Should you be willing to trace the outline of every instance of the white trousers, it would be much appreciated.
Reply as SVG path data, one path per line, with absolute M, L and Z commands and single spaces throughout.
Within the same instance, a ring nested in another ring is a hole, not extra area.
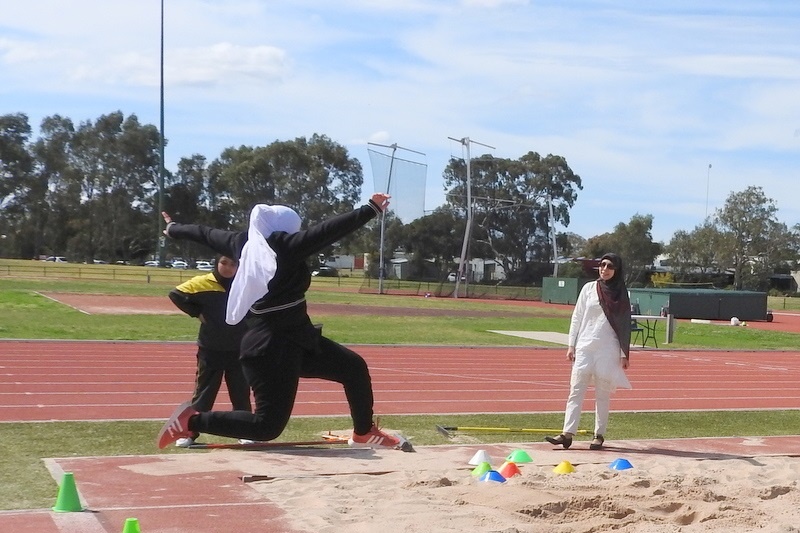
M 591 380 L 591 376 L 587 374 L 576 376 L 573 374 L 571 381 L 571 389 L 567 401 L 563 431 L 565 433 L 576 434 L 579 427 L 580 417 L 585 396 Z M 604 387 L 595 387 L 595 435 L 604 435 L 607 429 L 609 416 L 611 391 Z

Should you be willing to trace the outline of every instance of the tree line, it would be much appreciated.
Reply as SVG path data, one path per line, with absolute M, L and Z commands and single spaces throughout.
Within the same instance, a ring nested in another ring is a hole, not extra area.
M 156 126 L 140 123 L 136 116 L 115 112 L 76 125 L 71 119 L 56 115 L 43 119 L 38 138 L 34 139 L 27 116 L 22 113 L 0 116 L 0 231 L 4 256 L 34 259 L 42 255 L 63 255 L 74 261 L 108 260 L 141 263 L 157 252 L 159 235 L 160 138 Z M 164 172 L 162 207 L 177 220 L 231 229 L 245 229 L 250 209 L 257 203 L 281 203 L 292 206 L 311 225 L 331 214 L 352 209 L 359 198 L 363 178 L 360 163 L 349 156 L 346 149 L 324 136 L 315 135 L 310 139 L 300 138 L 263 147 L 229 147 L 210 163 L 198 153 L 180 159 L 176 170 Z M 170 244 L 169 256 L 207 257 L 210 251 L 198 249 L 194 244 Z
M 76 124 L 70 119 L 56 114 L 42 120 L 36 139 L 25 113 L 0 115 L 0 236 L 0 256 L 32 259 L 44 255 L 63 255 L 74 261 L 124 261 L 139 265 L 158 252 L 160 145 L 158 128 L 118 111 Z M 442 279 L 456 266 L 465 232 L 468 191 L 472 198 L 473 227 L 467 256 L 495 259 L 512 282 L 529 283 L 552 272 L 552 228 L 558 223 L 566 228 L 583 182 L 562 156 L 530 152 L 514 160 L 484 155 L 471 159 L 469 181 L 465 161 L 453 157 L 443 171 L 446 203 L 421 218 L 406 222 L 387 212 L 384 250 L 400 251 L 410 259 L 411 276 L 421 279 Z M 264 145 L 229 147 L 211 161 L 199 153 L 182 157 L 174 170 L 165 169 L 161 203 L 174 219 L 228 229 L 245 229 L 250 210 L 255 203 L 285 204 L 297 210 L 307 226 L 355 207 L 360 199 L 364 170 L 346 148 L 322 134 Z M 791 229 L 777 221 L 775 204 L 757 186 L 731 195 L 723 208 L 692 232 L 678 231 L 667 245 L 652 241 L 652 215 L 635 215 L 628 223 L 620 222 L 611 233 L 584 238 L 568 232 L 556 234 L 557 255 L 595 257 L 614 250 L 625 258 L 632 282 L 647 283 L 643 276 L 656 256 L 665 252 L 672 256 L 676 279 L 694 279 L 700 274 L 734 269 L 736 288 L 758 288 L 772 272 L 784 270 L 798 257 L 798 225 Z M 337 245 L 330 253 L 370 254 L 376 276 L 381 223 L 375 221 Z M 192 243 L 168 241 L 167 257 L 206 258 L 210 252 Z M 583 275 L 574 268 L 565 267 L 559 275 Z
M 141 263 L 158 251 L 160 150 L 159 129 L 118 111 L 76 124 L 58 114 L 43 119 L 35 140 L 27 115 L 20 113 L 0 116 L 0 234 L 6 236 L 0 245 L 0 253 L 7 257 L 30 258 L 60 254 L 74 261 L 108 260 Z M 164 172 L 162 206 L 174 219 L 228 229 L 245 229 L 250 208 L 257 203 L 280 203 L 296 209 L 308 227 L 329 216 L 353 209 L 360 198 L 364 174 L 360 163 L 344 147 L 323 135 L 315 134 L 310 138 L 276 141 L 266 146 L 228 147 L 211 162 L 199 153 L 180 158 L 176 169 Z M 566 225 L 582 183 L 563 157 L 529 153 L 517 160 L 482 157 L 473 160 L 472 191 L 477 222 L 469 256 L 494 257 L 508 273 L 524 272 L 532 261 L 548 261 L 549 210 L 552 203 L 554 220 Z M 387 213 L 385 246 L 389 251 L 402 250 L 410 255 L 417 275 L 432 278 L 448 274 L 460 252 L 465 226 L 467 184 L 465 162 L 454 158 L 444 171 L 449 202 L 423 217 L 406 223 Z M 375 223 L 338 245 L 338 253 L 368 253 L 376 257 L 379 239 L 379 224 Z M 191 243 L 168 243 L 167 255 L 187 258 L 206 257 L 208 252 Z

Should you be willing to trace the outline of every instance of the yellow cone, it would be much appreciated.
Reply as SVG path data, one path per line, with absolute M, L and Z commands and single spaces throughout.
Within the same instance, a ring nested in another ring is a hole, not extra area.
M 553 472 L 557 474 L 565 474 L 574 473 L 575 469 L 572 464 L 568 461 L 563 461 L 554 468 Z

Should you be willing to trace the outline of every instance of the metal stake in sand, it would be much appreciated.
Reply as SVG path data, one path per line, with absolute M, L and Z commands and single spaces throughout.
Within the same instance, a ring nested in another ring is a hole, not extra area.
M 58 491 L 56 503 L 52 510 L 58 512 L 78 512 L 83 511 L 74 478 L 73 473 L 64 473 Z
M 437 431 L 449 438 L 454 437 L 451 432 L 458 431 L 476 432 L 497 433 L 557 433 L 561 431 L 560 429 L 548 428 L 522 428 L 500 427 L 466 426 L 446 426 L 436 425 Z M 577 430 L 575 434 L 591 434 L 590 430 Z

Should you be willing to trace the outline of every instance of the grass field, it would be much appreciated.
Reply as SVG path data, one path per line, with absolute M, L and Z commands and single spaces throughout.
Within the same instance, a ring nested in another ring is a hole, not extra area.
M 3 274 L 4 264 L 0 261 L 0 338 L 64 339 L 194 340 L 197 321 L 178 315 L 89 316 L 75 311 L 37 294 L 41 291 L 164 296 L 171 287 L 198 272 L 174 271 L 169 279 L 120 279 L 117 274 L 106 279 L 78 277 L 43 275 L 20 277 Z M 487 333 L 488 328 L 568 332 L 569 311 L 497 302 L 478 302 L 462 299 L 335 292 L 331 279 L 316 279 L 308 296 L 310 302 L 414 308 L 490 311 L 489 317 L 384 317 L 372 315 L 324 316 L 326 334 L 345 344 L 409 344 L 536 345 L 535 341 Z M 174 449 L 157 452 L 152 442 L 161 422 L 100 422 L 0 424 L 0 478 L 13 481 L 0 484 L 0 509 L 46 508 L 53 505 L 57 488 L 40 459 L 47 457 L 66 456 L 174 453 Z M 800 425 L 800 411 L 750 412 L 717 412 L 667 413 L 613 413 L 615 439 L 794 434 Z M 446 420 L 435 416 L 395 416 L 383 418 L 384 426 L 400 429 L 418 445 L 447 443 L 434 425 L 530 427 L 561 427 L 562 413 L 519 415 L 470 415 L 448 416 Z M 760 331 L 755 329 L 699 325 L 680 322 L 672 348 L 735 348 L 741 350 L 796 349 L 800 342 L 799 334 Z M 349 419 L 294 418 L 280 440 L 310 439 L 324 431 L 349 426 Z M 499 442 L 540 440 L 535 435 L 506 433 L 469 435 L 474 442 Z M 585 414 L 584 427 L 592 426 L 591 413 Z M 524 316 L 503 316 L 511 310 Z M 88 268 L 96 265 L 83 265 L 74 268 Z M 799 299 L 788 299 L 793 305 Z

